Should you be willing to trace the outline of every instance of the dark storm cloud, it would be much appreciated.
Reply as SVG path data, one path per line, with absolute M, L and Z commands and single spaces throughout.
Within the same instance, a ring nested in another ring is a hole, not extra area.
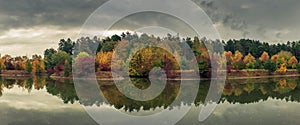
M 227 26 L 226 31 L 230 32 L 230 30 L 235 31 L 239 31 L 244 36 L 250 37 L 255 39 L 270 40 L 279 40 L 279 38 L 285 40 L 295 40 L 299 39 L 300 17 L 300 4 L 299 0 L 193 0 L 204 9 L 215 23 L 221 23 L 225 28 Z M 228 38 L 229 36 L 225 36 Z
M 233 30 L 238 30 L 243 32 L 243 35 L 247 35 L 248 33 L 247 28 L 247 24 L 245 20 L 243 20 L 233 13 L 226 11 L 222 10 L 222 6 L 220 6 L 217 4 L 215 4 L 219 2 L 218 0 L 193 0 L 196 4 L 200 6 L 208 15 L 214 23 L 220 23 L 225 26 L 230 28 Z
M 205 11 L 215 24 L 221 26 L 220 30 L 221 34 L 226 34 L 223 38 L 240 37 L 250 37 L 256 39 L 274 39 L 278 38 L 291 40 L 298 39 L 300 24 L 299 26 L 300 18 L 299 8 L 300 4 L 299 0 L 191 0 L 198 5 Z M 57 26 L 62 29 L 71 28 L 76 28 L 80 27 L 91 13 L 97 8 L 103 4 L 107 0 L 0 0 L 0 34 L 10 29 L 27 28 L 38 26 L 42 27 L 53 26 Z M 133 25 L 126 25 L 129 27 L 143 26 L 146 24 L 162 24 L 168 27 L 180 27 L 184 26 L 174 21 L 172 23 L 173 18 L 168 18 L 164 16 L 147 15 L 143 16 L 138 16 L 126 19 L 123 21 Z M 127 11 L 122 8 L 112 8 L 111 11 Z M 120 3 L 130 7 L 130 2 L 128 3 Z M 118 25 L 120 29 L 124 29 L 124 25 Z M 108 13 L 106 18 L 110 18 L 111 15 Z
M 91 13 L 102 4 L 106 1 L 103 0 L 0 0 L 0 30 L 7 30 L 13 28 L 25 28 L 35 26 L 39 26 L 54 25 L 64 27 L 69 27 L 80 26 Z

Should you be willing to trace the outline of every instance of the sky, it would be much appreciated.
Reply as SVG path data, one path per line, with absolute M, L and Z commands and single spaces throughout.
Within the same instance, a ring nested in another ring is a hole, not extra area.
M 99 7 L 104 4 L 107 0 L 0 0 L 0 51 L 1 55 L 9 54 L 14 56 L 21 55 L 25 55 L 30 56 L 34 54 L 43 54 L 43 51 L 48 48 L 56 48 L 60 39 L 65 39 L 69 38 L 76 40 L 82 26 L 90 15 Z M 212 21 L 213 25 L 217 30 L 222 40 L 247 38 L 272 43 L 276 43 L 290 41 L 296 41 L 300 40 L 300 6 L 300 0 L 191 0 L 196 4 L 203 9 Z M 114 25 L 112 34 L 132 29 L 138 27 L 156 24 L 164 25 L 166 28 L 171 27 L 175 27 L 184 31 L 188 34 L 189 30 L 184 27 L 188 27 L 179 21 L 175 21 L 173 17 L 160 14 L 150 13 L 143 13 L 126 17 L 125 19 Z M 121 11 L 126 11 L 129 7 L 119 8 L 117 5 L 116 8 L 111 7 L 111 10 L 116 12 Z M 131 2 L 123 2 L 118 6 L 130 6 Z M 104 16 L 108 19 L 113 15 L 108 14 Z M 184 6 L 180 9 L 185 10 Z

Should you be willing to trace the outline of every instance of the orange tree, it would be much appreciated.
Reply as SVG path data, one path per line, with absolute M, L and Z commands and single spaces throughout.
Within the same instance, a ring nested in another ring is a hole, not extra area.
M 243 59 L 244 64 L 246 64 L 246 67 L 249 69 L 254 69 L 255 67 L 255 65 L 254 65 L 256 61 L 255 57 L 254 57 L 249 53 L 248 55 L 244 57 L 244 61 Z
M 298 61 L 296 57 L 294 55 L 293 58 L 292 56 L 288 62 L 288 67 L 294 69 L 295 69 L 297 64 L 298 64 Z
M 129 70 L 129 74 L 132 76 L 142 77 L 146 77 L 149 76 L 149 72 L 155 67 L 160 67 L 166 71 L 167 75 L 171 75 L 170 73 L 171 70 L 178 69 L 179 66 L 177 62 L 176 61 L 175 57 L 171 56 L 173 55 L 164 50 L 160 48 L 154 47 L 148 47 L 140 50 L 131 58 Z
M 263 52 L 260 58 L 259 59 L 260 61 L 264 63 L 264 62 L 268 61 L 270 57 L 268 53 L 267 52 Z
M 243 69 L 245 66 L 243 62 L 243 56 L 241 52 L 237 51 L 236 51 L 232 59 L 232 66 L 236 69 Z

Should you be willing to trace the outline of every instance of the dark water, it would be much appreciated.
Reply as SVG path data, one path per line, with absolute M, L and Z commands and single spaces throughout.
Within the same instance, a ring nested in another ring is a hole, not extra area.
M 0 125 L 92 125 L 98 125 L 86 112 L 84 107 L 96 107 L 106 109 L 116 109 L 124 113 L 131 115 L 147 115 L 155 113 L 165 109 L 170 110 L 176 110 L 186 106 L 192 108 L 184 118 L 177 123 L 179 125 L 193 124 L 214 125 L 238 125 L 242 124 L 249 125 L 285 125 L 283 124 L 292 125 L 300 123 L 300 78 L 294 78 L 258 79 L 232 80 L 227 80 L 221 99 L 217 102 L 218 106 L 209 118 L 203 122 L 198 121 L 199 112 L 202 106 L 207 94 L 210 82 L 208 81 L 201 81 L 196 99 L 191 101 L 189 93 L 183 93 L 182 102 L 173 103 L 178 93 L 180 86 L 180 81 L 169 81 L 164 90 L 158 97 L 150 101 L 140 102 L 133 101 L 122 94 L 114 84 L 113 81 L 99 81 L 99 87 L 107 100 L 105 101 L 100 99 L 92 98 L 93 92 L 87 90 L 81 94 L 80 101 L 75 89 L 74 84 L 72 80 L 55 80 L 44 77 L 35 77 L 31 78 L 1 78 L 0 85 Z M 146 79 L 133 79 L 135 86 L 141 89 L 145 89 L 150 85 L 150 81 Z M 123 120 L 115 118 L 111 118 L 117 124 Z M 107 115 L 110 114 L 109 110 L 105 110 Z M 88 87 L 88 84 L 83 85 Z

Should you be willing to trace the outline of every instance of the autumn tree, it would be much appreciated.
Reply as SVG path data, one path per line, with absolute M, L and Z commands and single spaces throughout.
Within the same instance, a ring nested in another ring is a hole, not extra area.
M 142 49 L 136 53 L 135 54 L 131 60 L 130 63 L 129 71 L 130 75 L 135 76 L 143 77 L 147 77 L 148 76 L 151 69 L 155 67 L 160 67 L 163 69 L 164 69 L 168 77 L 170 72 L 168 71 L 176 69 L 179 67 L 177 62 L 176 61 L 175 57 L 166 51 L 160 48 L 152 47 L 148 47 Z
M 279 72 L 283 74 L 287 72 L 287 68 L 286 63 L 282 63 L 284 64 L 280 64 L 280 66 L 278 70 Z
M 228 65 L 232 63 L 232 57 L 233 55 L 231 51 L 226 51 L 228 52 L 224 52 L 224 56 L 226 57 L 227 63 Z
M 279 55 L 277 53 L 275 56 L 274 54 L 271 58 L 271 59 L 273 62 L 277 62 L 279 58 Z
M 292 57 L 292 53 L 287 51 L 282 51 L 277 54 L 279 57 L 279 59 L 285 58 L 283 59 L 288 60 Z
M 269 58 L 270 58 L 268 53 L 267 52 L 263 52 L 260 58 L 258 59 L 262 62 L 265 62 L 269 60 Z
M 111 62 L 113 54 L 113 52 L 98 52 L 96 58 L 96 63 L 99 71 L 110 71 L 111 69 Z
M 292 56 L 288 62 L 288 67 L 294 69 L 295 69 L 297 64 L 298 64 L 298 61 L 296 57 L 294 55 L 293 58 Z
M 64 71 L 64 67 L 66 60 L 70 63 L 72 62 L 72 58 L 71 55 L 70 55 L 67 53 L 63 51 L 58 51 L 58 52 L 52 55 L 51 58 L 51 64 L 54 65 L 54 71 L 56 74 L 57 75 L 61 75 L 61 72 Z
M 45 68 L 44 61 L 42 59 L 36 58 L 34 60 L 33 58 L 32 67 L 32 72 L 37 74 L 45 72 Z
M 236 69 L 240 69 L 244 68 L 243 60 L 243 56 L 241 52 L 237 51 L 236 51 L 232 59 L 232 66 Z
M 253 63 L 254 64 L 256 62 L 255 57 L 253 57 L 249 52 L 248 55 L 244 57 L 244 61 L 243 59 L 244 64 Z

